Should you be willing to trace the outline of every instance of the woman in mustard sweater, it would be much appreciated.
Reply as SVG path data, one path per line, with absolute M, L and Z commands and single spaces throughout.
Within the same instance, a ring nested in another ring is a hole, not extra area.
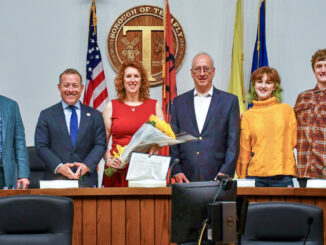
M 293 150 L 296 145 L 297 135 L 297 126 L 295 114 L 291 106 L 287 104 L 282 104 L 280 81 L 278 73 L 275 69 L 264 66 L 252 73 L 250 86 L 249 103 L 253 102 L 253 107 L 247 111 L 243 113 L 241 121 L 240 152 L 236 170 L 239 178 L 247 178 L 256 179 L 256 187 L 284 187 L 293 186 L 292 177 L 297 175 L 297 170 Z

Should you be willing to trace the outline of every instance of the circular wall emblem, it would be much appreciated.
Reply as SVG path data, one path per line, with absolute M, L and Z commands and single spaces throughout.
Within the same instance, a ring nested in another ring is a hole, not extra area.
M 108 35 L 107 43 L 107 47 L 109 59 L 116 72 L 122 63 L 123 62 L 129 59 L 135 59 L 142 62 L 147 71 L 151 86 L 160 85 L 162 82 L 162 55 L 165 47 L 164 42 L 163 9 L 159 7 L 147 5 L 143 5 L 134 7 L 126 11 L 118 17 L 112 26 Z M 175 17 L 171 14 L 171 23 L 174 39 L 175 58 L 176 72 L 179 69 L 185 56 L 186 44 L 185 34 L 182 27 Z

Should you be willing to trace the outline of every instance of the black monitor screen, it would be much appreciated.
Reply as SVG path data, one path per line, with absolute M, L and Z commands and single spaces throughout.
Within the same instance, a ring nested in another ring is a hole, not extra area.
M 225 180 L 221 181 L 198 182 L 184 183 L 179 183 L 172 185 L 172 201 L 171 224 L 171 242 L 181 243 L 188 242 L 194 242 L 198 241 L 204 220 L 207 218 L 207 204 L 213 202 L 215 197 L 217 201 L 236 201 L 237 189 L 236 181 L 228 181 L 227 185 L 225 185 Z

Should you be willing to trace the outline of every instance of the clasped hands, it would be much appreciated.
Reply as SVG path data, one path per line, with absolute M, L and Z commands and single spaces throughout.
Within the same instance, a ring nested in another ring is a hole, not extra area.
M 90 170 L 86 164 L 78 162 L 73 162 L 75 163 L 66 163 L 60 166 L 57 170 L 57 172 L 61 174 L 70 179 L 78 179 L 85 174 L 90 171 Z M 71 171 L 73 167 L 77 167 L 77 171 L 75 172 Z

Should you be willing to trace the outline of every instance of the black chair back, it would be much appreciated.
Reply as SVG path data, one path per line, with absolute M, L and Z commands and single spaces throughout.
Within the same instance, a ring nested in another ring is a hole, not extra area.
M 0 245 L 16 245 L 20 244 L 29 245 L 37 245 L 41 244 L 52 245 L 67 245 L 71 244 L 72 238 L 73 212 L 73 202 L 71 198 L 39 195 L 25 195 L 21 196 L 0 197 Z
M 304 244 L 306 238 L 306 245 L 323 245 L 323 234 L 324 230 L 323 225 L 323 212 L 321 208 L 317 206 L 299 203 L 281 202 L 267 202 L 265 203 L 257 203 L 249 204 L 246 222 L 245 224 L 244 233 L 241 239 L 241 245 L 273 245 L 271 244 L 285 245 Z
M 31 146 L 27 147 L 29 161 L 30 167 L 30 183 L 29 188 L 40 188 L 39 181 L 45 179 L 44 176 L 45 170 L 45 166 L 44 164 L 38 156 L 37 154 L 34 146 Z

